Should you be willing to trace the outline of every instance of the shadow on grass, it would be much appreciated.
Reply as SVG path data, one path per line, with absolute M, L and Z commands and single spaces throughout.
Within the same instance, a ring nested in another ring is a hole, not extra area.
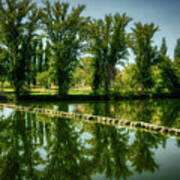
M 180 93 L 162 93 L 164 94 L 156 93 L 148 93 L 144 94 L 136 93 L 126 93 L 122 94 L 118 93 L 110 93 L 112 94 L 104 95 L 97 95 L 93 94 L 87 95 L 68 95 L 64 96 L 52 95 L 29 95 L 21 96 L 20 100 L 27 101 L 101 101 L 108 100 L 106 101 L 113 100 L 123 100 L 128 99 L 126 100 L 132 99 L 136 100 L 137 99 L 141 100 L 145 99 L 149 99 L 168 98 L 180 98 Z

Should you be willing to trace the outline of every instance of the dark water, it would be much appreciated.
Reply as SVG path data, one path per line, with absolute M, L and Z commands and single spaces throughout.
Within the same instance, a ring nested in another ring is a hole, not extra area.
M 44 115 L 16 111 L 6 108 L 0 110 L 0 180 L 17 179 L 56 179 L 69 180 L 94 179 L 99 180 L 108 179 L 157 180 L 176 180 L 180 179 L 180 140 L 170 137 L 168 138 L 162 135 L 128 129 L 118 126 L 111 126 L 94 123 L 88 123 L 83 121 L 55 117 L 51 117 Z M 177 100 L 167 100 L 165 101 L 131 101 L 112 103 L 78 103 L 78 104 L 67 102 L 54 104 L 40 103 L 32 104 L 35 106 L 40 106 L 62 110 L 116 117 L 122 119 L 138 121 L 143 121 L 166 125 L 166 126 L 180 128 L 180 102 Z

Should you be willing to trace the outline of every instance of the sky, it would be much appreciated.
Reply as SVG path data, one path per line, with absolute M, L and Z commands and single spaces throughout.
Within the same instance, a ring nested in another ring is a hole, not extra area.
M 131 31 L 130 27 L 133 27 L 134 22 L 150 23 L 153 22 L 157 26 L 159 26 L 159 31 L 155 34 L 154 41 L 156 45 L 161 46 L 162 38 L 165 37 L 167 42 L 168 48 L 168 54 L 172 59 L 174 55 L 174 48 L 176 44 L 178 38 L 180 38 L 180 0 L 60 0 L 69 3 L 73 6 L 77 6 L 78 4 L 82 4 L 86 5 L 86 8 L 82 14 L 82 15 L 86 16 L 90 16 L 94 18 L 103 18 L 105 14 L 110 14 L 108 13 L 115 14 L 116 12 L 120 13 L 125 13 L 129 16 L 133 18 L 133 21 L 129 25 L 127 29 L 128 33 Z

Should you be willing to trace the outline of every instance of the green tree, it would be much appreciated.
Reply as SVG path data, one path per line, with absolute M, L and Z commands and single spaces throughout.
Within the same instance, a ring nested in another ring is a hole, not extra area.
M 108 94 L 111 84 L 112 81 L 115 77 L 116 69 L 116 65 L 121 64 L 122 64 L 127 54 L 127 38 L 126 27 L 131 20 L 132 19 L 125 14 L 120 15 L 119 13 L 118 13 L 113 16 L 111 15 L 106 15 L 103 21 L 102 19 L 101 19 L 93 21 L 91 26 L 90 45 L 90 53 L 93 55 L 94 61 L 93 65 L 95 70 L 94 72 L 93 79 L 93 89 L 95 93 L 101 88 L 103 88 L 105 93 Z
M 177 43 L 174 50 L 174 59 L 179 58 L 180 58 L 180 38 L 179 40 L 178 38 Z
M 43 16 L 44 14 L 43 22 L 45 30 L 51 43 L 52 48 L 53 60 L 52 65 L 54 69 L 55 73 L 55 78 L 59 87 L 58 94 L 62 96 L 67 94 L 71 82 L 72 74 L 77 64 L 78 60 L 78 56 L 82 45 L 81 42 L 82 41 L 80 33 L 81 29 L 85 22 L 84 19 L 80 15 L 82 11 L 83 11 L 85 7 L 84 5 L 80 5 L 76 8 L 72 7 L 71 11 L 68 3 L 63 3 L 56 1 L 51 5 L 50 1 L 47 0 L 45 3 L 45 6 L 43 10 Z
M 174 67 L 176 71 L 178 77 L 180 80 L 180 39 L 178 39 L 177 42 L 177 44 L 174 51 L 174 62 L 173 60 Z
M 23 90 L 27 77 L 29 73 L 28 68 L 30 64 L 30 59 L 31 53 L 29 47 L 30 42 L 34 36 L 36 31 L 39 27 L 39 19 L 41 14 L 36 5 L 36 3 L 33 3 L 32 0 L 10 0 L 4 1 L 0 0 L 0 24 L 2 36 L 1 44 L 6 47 L 7 51 L 8 51 L 9 55 L 10 62 L 8 72 L 11 78 L 10 79 L 12 84 L 15 89 L 16 97 L 19 98 Z
M 166 56 L 167 52 L 167 48 L 168 50 L 165 37 L 163 37 L 161 46 L 160 51 L 162 55 Z
M 30 59 L 31 62 L 29 68 L 30 74 L 29 72 L 28 81 L 29 86 L 31 84 L 36 85 L 36 78 L 38 74 L 39 73 L 43 73 L 43 72 L 48 70 L 49 68 L 49 51 L 51 51 L 49 44 L 49 41 L 45 42 L 43 38 L 43 35 L 41 35 L 33 39 L 32 40 L 30 43 L 31 56 Z
M 179 80 L 180 78 L 180 57 L 178 57 L 174 60 L 173 65 L 176 72 L 176 74 Z
M 75 71 L 73 75 L 73 82 L 76 87 L 81 86 L 90 86 L 92 83 L 93 72 L 94 70 L 92 66 L 93 58 L 89 56 L 85 56 L 87 57 L 82 57 L 79 62 L 79 64 Z
M 37 79 L 36 77 L 37 83 L 37 84 L 41 86 L 42 87 L 47 87 L 45 88 L 50 87 L 51 78 L 50 73 L 49 71 L 43 71 L 45 72 L 37 73 Z
M 132 42 L 131 46 L 134 53 L 136 57 L 135 58 L 137 69 L 137 78 L 141 88 L 141 91 L 144 92 L 144 89 L 151 88 L 153 84 L 151 70 L 151 66 L 159 60 L 158 51 L 157 53 L 157 48 L 152 45 L 152 39 L 154 35 L 154 33 L 159 29 L 153 23 L 149 24 L 144 24 L 144 25 L 139 22 L 137 23 L 135 23 L 135 27 L 133 28 L 132 29 L 132 35 L 131 33 Z
M 162 82 L 161 86 L 164 88 L 166 88 L 171 92 L 178 92 L 180 88 L 180 84 L 176 69 L 174 67 L 172 60 L 167 57 L 163 57 L 162 62 L 158 64 L 158 66 L 161 71 L 161 76 Z
M 114 87 L 115 92 L 130 92 L 134 91 L 135 92 L 137 90 L 138 86 L 138 81 L 136 77 L 136 64 L 132 63 L 133 64 L 129 64 L 122 69 L 124 70 L 119 71 L 116 76 L 115 80 L 113 84 L 113 89 Z
M 3 92 L 3 85 L 6 79 L 7 80 L 8 80 L 8 76 L 7 72 L 8 66 L 8 56 L 7 52 L 5 48 L 0 47 L 0 75 L 1 89 Z

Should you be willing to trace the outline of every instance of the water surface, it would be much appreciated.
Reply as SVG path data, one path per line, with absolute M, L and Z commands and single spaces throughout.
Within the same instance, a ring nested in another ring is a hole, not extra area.
M 22 105 L 35 106 L 47 108 L 64 111 L 69 112 L 73 112 L 90 114 L 111 117 L 116 118 L 124 120 L 137 121 L 141 121 L 154 124 L 161 125 L 173 128 L 179 128 L 180 130 L 180 100 L 178 99 L 161 99 L 159 100 L 128 100 L 124 101 L 94 102 L 73 102 L 69 101 L 52 103 L 44 102 L 28 103 L 22 103 Z
M 97 179 L 131 179 L 135 180 L 144 179 L 146 180 L 161 179 L 165 180 L 180 179 L 180 140 L 173 137 L 166 137 L 162 135 L 153 133 L 133 130 L 117 126 L 113 126 L 71 119 L 52 117 L 46 115 L 15 111 L 8 108 L 4 108 L 0 110 L 0 179 L 62 179 L 66 180 Z M 138 121 L 154 122 L 172 127 L 180 127 L 179 116 L 179 105 L 178 101 L 170 102 L 157 102 L 145 101 L 141 102 L 137 101 L 132 103 L 128 102 L 109 103 L 105 102 L 99 103 L 80 103 L 76 104 L 71 102 L 67 103 L 45 104 L 37 103 L 33 106 L 41 106 L 60 110 L 94 114 L 116 117 Z

